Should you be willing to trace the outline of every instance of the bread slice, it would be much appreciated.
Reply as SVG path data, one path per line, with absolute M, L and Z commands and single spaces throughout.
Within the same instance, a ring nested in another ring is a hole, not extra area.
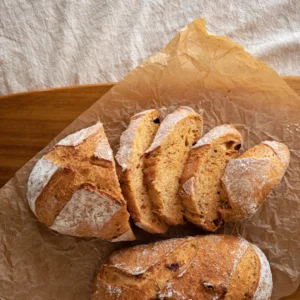
M 202 117 L 189 107 L 181 107 L 170 114 L 163 120 L 151 145 L 147 150 L 145 156 L 145 165 L 144 174 L 145 182 L 149 189 L 150 196 L 152 200 L 155 213 L 170 225 L 177 225 L 183 223 L 183 210 L 181 201 L 177 194 L 179 186 L 179 180 L 182 174 L 185 162 L 188 156 L 188 153 L 192 146 L 199 138 L 202 132 Z
M 268 260 L 259 248 L 243 239 L 238 237 L 223 235 L 200 236 L 166 240 L 146 245 L 142 245 L 114 252 L 101 267 L 96 279 L 93 300 L 134 299 L 231 299 L 237 300 L 252 299 L 270 299 L 272 292 L 272 275 Z
M 233 125 L 226 124 L 216 127 L 210 131 L 197 142 L 192 148 L 190 152 L 180 181 L 181 185 L 179 192 L 181 198 L 185 209 L 184 215 L 189 221 L 202 228 L 208 231 L 215 231 L 221 226 L 222 222 L 218 214 L 218 209 L 220 202 L 220 193 L 221 185 L 220 180 L 227 164 L 230 160 L 237 157 L 242 144 L 242 135 L 237 131 Z
M 227 222 L 232 222 L 239 221 L 252 216 L 266 199 L 272 190 L 281 180 L 288 166 L 290 158 L 289 149 L 285 144 L 273 141 L 265 141 L 260 144 L 250 149 L 236 159 L 230 161 L 221 180 L 222 185 L 221 194 L 221 206 L 219 212 L 223 220 Z
M 144 158 L 144 154 L 151 144 L 159 127 L 160 121 L 160 115 L 158 110 L 152 109 L 137 114 L 132 117 L 128 128 L 122 135 L 120 141 L 120 147 L 116 157 L 116 159 L 120 167 L 118 173 L 123 194 L 127 202 L 130 214 L 135 223 L 135 225 L 151 233 L 162 233 L 167 230 L 167 226 L 158 216 L 153 213 L 152 201 L 151 200 L 146 186 L 143 181 Z
M 61 233 L 76 236 L 97 237 L 111 241 L 133 240 L 134 236 L 129 225 L 129 214 L 126 208 L 126 203 L 122 195 L 117 176 L 112 152 L 105 134 L 102 124 L 98 122 L 93 126 L 86 128 L 68 136 L 62 140 L 36 164 L 31 173 L 28 183 L 28 200 L 31 208 L 40 221 L 49 227 Z

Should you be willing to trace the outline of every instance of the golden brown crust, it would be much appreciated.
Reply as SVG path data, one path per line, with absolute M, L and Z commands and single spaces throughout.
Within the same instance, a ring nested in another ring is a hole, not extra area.
M 253 299 L 253 296 L 258 287 L 259 282 L 260 281 L 256 279 L 260 276 L 261 263 L 260 265 L 260 259 L 253 248 L 249 247 L 245 252 L 240 262 L 237 266 L 235 271 L 230 279 L 229 284 L 228 291 L 225 298 L 227 300 L 243 299 L 248 300 Z
M 221 180 L 222 188 L 221 192 L 222 204 L 219 211 L 224 221 L 229 222 L 239 221 L 252 216 L 266 199 L 274 187 L 278 185 L 286 170 L 289 162 L 289 150 L 284 144 L 277 142 L 264 142 L 248 150 L 237 159 L 230 161 Z
M 184 170 L 180 182 L 181 186 L 178 194 L 182 200 L 185 210 L 184 215 L 189 221 L 202 228 L 208 231 L 216 231 L 223 223 L 218 213 L 218 209 L 220 200 L 220 193 L 221 185 L 220 180 L 224 172 L 227 163 L 238 155 L 242 142 L 242 135 L 231 125 L 221 125 L 213 129 L 201 138 L 191 150 L 188 158 L 185 164 Z
M 52 225 L 56 217 L 65 205 L 71 198 L 75 191 L 80 187 L 76 184 L 75 179 L 76 176 L 74 171 L 68 168 L 63 169 L 58 171 L 54 174 L 49 182 L 46 186 L 41 194 L 36 201 L 36 215 L 40 221 L 49 227 Z
M 181 107 L 167 116 L 163 121 L 150 148 L 146 151 L 145 158 L 144 180 L 149 190 L 150 196 L 153 202 L 154 212 L 161 217 L 164 221 L 170 225 L 184 224 L 183 215 L 183 209 L 181 200 L 177 194 L 179 186 L 179 180 L 181 176 L 188 153 L 194 143 L 198 140 L 202 133 L 202 117 L 191 109 L 185 107 Z
M 122 240 L 121 236 L 130 240 L 134 239 L 129 223 L 129 214 L 126 208 L 126 203 L 121 193 L 111 149 L 106 138 L 102 124 L 98 123 L 93 126 L 70 135 L 61 141 L 47 154 L 40 160 L 33 170 L 28 185 L 28 196 L 30 205 L 39 220 L 51 228 L 61 233 L 77 236 L 94 236 L 109 240 L 118 239 Z
M 120 250 L 112 254 L 100 269 L 95 283 L 94 300 L 103 299 L 131 299 L 129 294 L 132 290 L 133 300 L 139 293 L 142 299 L 229 299 L 233 300 L 252 299 L 256 292 L 260 283 L 261 267 L 260 257 L 256 252 L 251 244 L 242 239 L 231 236 L 211 235 L 168 240 L 147 245 L 143 245 Z M 272 285 L 271 273 L 268 265 L 268 276 L 263 283 L 269 287 L 264 295 L 266 300 L 270 298 Z
M 108 300 L 112 299 L 125 300 L 131 299 L 129 300 L 144 300 L 149 299 L 143 293 L 143 291 L 137 290 L 124 286 L 116 286 L 110 283 L 103 281 L 102 281 L 100 277 L 98 280 L 97 278 L 95 292 L 92 297 L 93 300 Z

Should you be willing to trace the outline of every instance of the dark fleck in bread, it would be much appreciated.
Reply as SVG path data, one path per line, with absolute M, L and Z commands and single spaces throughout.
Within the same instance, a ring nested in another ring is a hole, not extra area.
M 237 157 L 242 144 L 242 135 L 231 125 L 221 125 L 211 130 L 198 141 L 191 149 L 181 178 L 181 187 L 179 191 L 179 196 L 181 197 L 185 211 L 184 215 L 189 221 L 202 228 L 208 231 L 216 231 L 222 224 L 222 219 L 219 218 L 218 210 L 220 203 L 220 196 L 221 184 L 220 180 L 224 173 L 225 167 L 230 160 Z
M 116 157 L 119 166 L 118 171 L 121 186 L 123 194 L 128 204 L 128 209 L 132 218 L 137 226 L 151 233 L 164 233 L 167 229 L 167 225 L 155 214 L 153 212 L 152 202 L 149 195 L 147 187 L 144 183 L 143 177 L 144 161 L 144 154 L 151 144 L 159 127 L 160 121 L 160 115 L 158 110 L 153 109 L 151 110 L 143 111 L 133 116 L 127 129 L 122 135 L 120 141 L 120 147 Z
M 147 150 L 145 156 L 145 165 L 144 174 L 145 182 L 148 186 L 151 199 L 153 203 L 155 213 L 167 223 L 171 225 L 183 224 L 183 209 L 181 200 L 177 194 L 179 187 L 179 180 L 182 174 L 185 162 L 188 156 L 188 153 L 192 146 L 200 137 L 202 133 L 202 117 L 189 107 L 181 107 L 170 114 L 163 120 L 151 145 Z
M 288 147 L 284 144 L 273 141 L 266 141 L 250 149 L 236 159 L 230 161 L 221 180 L 222 184 L 221 197 L 221 206 L 219 209 L 222 219 L 227 222 L 232 222 L 239 221 L 252 216 L 266 199 L 274 187 L 279 183 L 287 168 L 290 160 L 290 155 Z
M 265 256 L 260 249 L 243 239 L 231 236 L 221 235 L 209 235 L 176 239 L 172 239 L 151 244 L 138 246 L 114 252 L 101 267 L 95 282 L 95 288 L 92 300 L 109 300 L 116 299 L 120 300 L 131 299 L 191 299 L 195 300 L 210 299 L 221 299 L 242 300 L 247 299 L 266 300 L 270 299 L 272 288 L 272 276 L 269 264 Z
M 47 154 L 40 159 L 33 169 L 29 178 L 27 195 L 30 207 L 40 221 L 49 227 L 63 234 L 78 236 L 91 236 L 113 241 L 133 240 L 134 236 L 129 225 L 129 214 L 126 208 L 126 203 L 122 195 L 117 176 L 112 152 L 105 134 L 102 124 L 98 122 L 93 126 L 79 131 L 64 138 Z

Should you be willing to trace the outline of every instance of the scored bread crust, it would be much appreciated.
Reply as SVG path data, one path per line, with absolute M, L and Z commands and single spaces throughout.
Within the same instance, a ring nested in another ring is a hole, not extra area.
M 200 137 L 202 133 L 202 125 L 203 127 L 202 117 L 191 108 L 182 106 L 166 117 L 161 124 L 151 145 L 145 152 L 145 161 L 144 176 L 145 182 L 148 187 L 150 196 L 152 200 L 155 213 L 169 225 L 176 225 L 184 223 L 183 216 L 183 209 L 181 201 L 177 194 L 179 186 L 179 180 L 181 176 L 188 153 L 192 146 Z
M 70 135 L 59 142 L 44 156 L 38 162 L 33 169 L 29 177 L 27 194 L 29 206 L 40 221 L 49 227 L 61 233 L 76 236 L 90 236 L 97 237 L 111 241 L 116 240 L 133 240 L 134 236 L 129 225 L 129 214 L 126 208 L 126 203 L 122 195 L 117 176 L 112 152 L 105 134 L 103 126 L 99 121 L 95 125 L 81 130 Z
M 285 144 L 273 141 L 265 141 L 260 144 L 250 149 L 236 159 L 230 161 L 221 180 L 222 189 L 221 190 L 221 206 L 219 212 L 225 222 L 232 222 L 239 221 L 252 216 L 266 199 L 275 186 L 279 184 L 288 166 L 290 158 L 289 149 Z
M 227 164 L 230 160 L 238 156 L 242 143 L 242 135 L 237 131 L 233 125 L 225 124 L 214 128 L 205 135 L 194 145 L 190 151 L 189 156 L 185 164 L 184 170 L 180 182 L 181 186 L 178 194 L 182 200 L 185 209 L 184 214 L 187 219 L 191 222 L 207 231 L 216 231 L 222 225 L 222 221 L 219 216 L 218 210 L 220 199 L 220 193 L 221 185 L 220 180 Z
M 160 114 L 158 110 L 150 109 L 139 113 L 133 116 L 127 129 L 121 136 L 120 141 L 120 147 L 116 156 L 116 160 L 119 166 L 118 171 L 119 178 L 123 194 L 128 204 L 128 209 L 132 218 L 137 226 L 151 233 L 164 233 L 167 229 L 167 225 L 156 215 L 152 212 L 153 206 L 147 188 L 143 181 L 144 157 L 145 152 L 151 144 L 159 127 L 160 119 Z
M 87 186 L 80 189 L 75 192 L 55 219 L 54 222 L 50 228 L 60 233 L 74 236 L 97 237 L 101 238 L 101 237 L 105 236 L 107 240 L 113 240 L 118 238 L 118 241 L 126 240 L 128 239 L 121 239 L 119 235 L 120 228 L 119 230 L 118 222 L 128 215 L 125 205 L 122 205 L 115 199 L 108 194 L 102 191 L 97 191 L 94 187 Z M 122 233 L 121 236 L 129 231 L 124 232 L 121 229 Z
M 272 278 L 269 264 L 262 251 L 242 238 L 224 235 L 207 235 L 166 240 L 146 245 L 142 245 L 114 252 L 101 267 L 95 281 L 93 300 L 132 299 L 233 299 L 237 300 L 248 299 L 270 299 L 272 288 Z

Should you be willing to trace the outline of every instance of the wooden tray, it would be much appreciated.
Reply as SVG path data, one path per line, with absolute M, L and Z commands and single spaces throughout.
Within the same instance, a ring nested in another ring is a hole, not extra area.
M 48 144 L 53 138 L 78 116 L 106 93 L 115 83 L 107 83 L 105 84 L 100 84 L 66 87 L 40 91 L 35 91 L 9 95 L 0 97 L 0 188 L 14 175 L 16 171 Z M 286 81 L 294 90 L 300 94 L 300 77 L 283 77 Z
M 14 174 L 21 167 L 37 153 L 42 149 L 61 131 L 78 116 L 106 93 L 115 83 L 87 85 L 59 88 L 41 91 L 35 91 L 16 94 L 0 97 L 0 187 L 2 187 Z M 300 77 L 282 77 L 287 82 L 300 96 Z M 283 299 L 287 300 L 293 300 L 300 299 L 300 290 L 290 296 Z

